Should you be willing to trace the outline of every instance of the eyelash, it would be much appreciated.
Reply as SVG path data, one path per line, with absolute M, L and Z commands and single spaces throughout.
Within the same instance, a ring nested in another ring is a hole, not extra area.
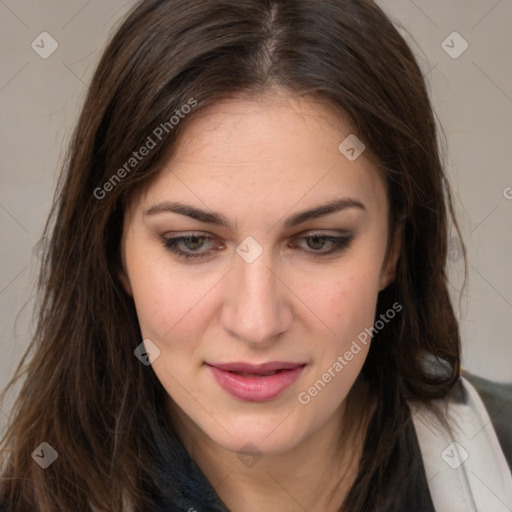
M 190 252 L 184 251 L 178 248 L 178 245 L 183 242 L 193 239 L 203 239 L 210 242 L 215 239 L 212 237 L 200 234 L 192 234 L 187 236 L 171 237 L 162 237 L 162 241 L 165 248 L 173 253 L 180 259 L 195 259 L 206 258 L 209 254 L 206 252 Z M 352 235 L 340 236 L 333 236 L 315 232 L 307 236 L 301 237 L 299 239 L 309 240 L 315 238 L 319 238 L 334 245 L 331 250 L 322 252 L 313 250 L 302 250 L 316 257 L 328 256 L 348 248 L 352 240 Z

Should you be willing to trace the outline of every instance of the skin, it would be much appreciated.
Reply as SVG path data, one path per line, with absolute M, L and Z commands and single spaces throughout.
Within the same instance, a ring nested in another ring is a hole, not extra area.
M 398 241 L 388 248 L 388 202 L 385 184 L 364 153 L 351 163 L 337 147 L 352 131 L 345 121 L 314 100 L 275 93 L 255 99 L 231 99 L 219 102 L 192 117 L 175 153 L 155 180 L 132 204 L 126 213 L 122 244 L 124 272 L 121 278 L 127 292 L 133 296 L 143 337 L 155 343 L 162 352 L 151 366 L 169 395 L 168 412 L 184 445 L 229 508 L 234 511 L 336 511 L 355 477 L 371 400 L 358 377 L 369 348 L 361 344 L 361 351 L 305 406 L 298 401 L 298 393 L 306 391 L 347 351 L 360 333 L 373 325 L 378 293 L 392 282 L 399 251 Z M 298 380 L 278 397 L 264 402 L 249 402 L 232 397 L 219 386 L 205 362 L 249 362 L 288 361 L 308 363 Z M 205 223 L 173 212 L 145 213 L 155 204 L 171 200 L 224 215 L 232 228 Z M 350 198 L 361 202 L 365 209 L 349 208 L 290 227 L 283 226 L 284 218 L 340 198 Z M 214 242 L 198 239 L 178 247 L 208 254 L 204 259 L 180 259 L 163 244 L 162 238 L 194 234 L 214 237 Z M 248 237 L 253 237 L 262 248 L 262 255 L 248 264 L 235 250 Z M 333 246 L 326 239 L 310 238 L 317 230 L 323 235 L 353 235 L 349 245 L 337 253 L 321 256 Z M 341 436 L 341 426 L 347 427 L 341 452 L 332 449 Z M 359 405 L 348 414 L 348 394 Z M 341 478 L 342 482 L 329 504 L 328 494 Z M 239 453 L 256 451 L 254 458 Z

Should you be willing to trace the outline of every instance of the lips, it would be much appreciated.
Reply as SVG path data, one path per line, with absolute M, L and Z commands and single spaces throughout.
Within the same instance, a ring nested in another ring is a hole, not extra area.
M 213 363 L 209 366 L 213 366 L 221 370 L 235 372 L 241 372 L 251 374 L 259 374 L 281 370 L 293 369 L 299 366 L 302 366 L 306 363 L 282 362 L 270 362 L 257 365 L 241 362 L 234 363 Z
M 217 363 L 207 364 L 220 386 L 230 395 L 242 400 L 256 402 L 270 400 L 276 397 L 297 380 L 305 366 L 305 363 L 287 362 L 280 362 L 276 361 L 255 365 L 243 362 L 231 363 Z

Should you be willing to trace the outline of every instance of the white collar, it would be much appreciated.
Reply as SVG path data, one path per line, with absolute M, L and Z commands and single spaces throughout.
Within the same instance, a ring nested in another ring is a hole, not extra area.
M 466 379 L 461 376 L 460 380 L 463 398 L 460 402 L 452 397 L 440 405 L 445 408 L 452 432 L 448 432 L 426 408 L 410 402 L 413 421 L 418 439 L 431 496 L 436 512 L 512 512 L 512 476 L 487 411 L 478 393 Z

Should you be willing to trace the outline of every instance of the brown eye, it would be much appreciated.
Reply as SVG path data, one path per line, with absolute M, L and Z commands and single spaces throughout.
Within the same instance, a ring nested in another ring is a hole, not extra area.
M 299 242 L 293 245 L 307 253 L 317 256 L 322 256 L 331 254 L 342 251 L 348 247 L 353 237 L 352 235 L 338 236 L 330 235 L 319 233 L 315 233 L 298 239 Z M 300 243 L 305 240 L 305 244 Z
M 214 245 L 214 238 L 204 235 L 187 235 L 189 236 L 166 237 L 162 237 L 162 241 L 165 248 L 175 254 L 179 258 L 202 258 L 210 256 Z
M 325 237 L 317 236 L 313 236 L 311 237 L 307 237 L 308 242 L 308 245 L 311 249 L 318 250 L 322 249 L 325 245 L 326 241 Z
M 192 237 L 188 237 L 183 239 L 182 241 L 186 248 L 194 251 L 195 250 L 200 249 L 204 242 L 205 237 L 202 237 L 194 236 Z

